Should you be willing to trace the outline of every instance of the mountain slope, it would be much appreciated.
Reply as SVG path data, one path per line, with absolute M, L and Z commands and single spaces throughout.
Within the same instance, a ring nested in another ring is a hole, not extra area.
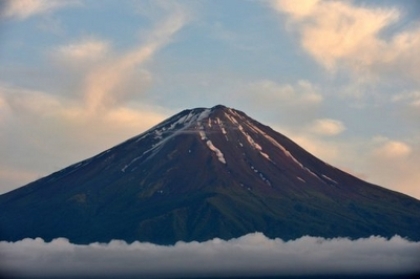
M 123 239 L 130 242 L 137 240 L 168 244 L 178 241 L 206 240 L 216 237 L 227 239 L 258 231 L 272 237 L 291 239 L 306 235 L 329 237 L 344 236 L 354 238 L 378 235 L 389 237 L 396 234 L 420 241 L 420 201 L 410 197 L 363 181 L 323 162 L 310 154 L 286 137 L 259 123 L 242 112 L 221 106 L 217 106 L 210 109 L 200 108 L 182 111 L 142 134 L 95 156 L 15 190 L 0 196 L 0 240 L 17 240 L 27 237 L 41 237 L 47 240 L 58 237 L 65 237 L 76 243 L 102 242 L 114 239 Z

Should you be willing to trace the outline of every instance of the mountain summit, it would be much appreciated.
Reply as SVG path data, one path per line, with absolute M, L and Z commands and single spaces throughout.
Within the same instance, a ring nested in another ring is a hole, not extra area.
M 0 196 L 0 240 L 16 241 L 28 237 L 41 237 L 46 240 L 64 236 L 74 243 L 107 242 L 114 238 L 131 242 L 137 240 L 170 245 L 178 241 L 203 241 L 217 237 L 227 239 L 258 231 L 272 238 L 277 237 L 287 240 L 307 235 L 326 237 L 345 237 L 356 238 L 377 235 L 390 237 L 396 234 L 415 240 L 420 240 L 420 200 L 370 184 L 329 165 L 318 159 L 281 134 L 247 116 L 243 112 L 219 105 L 212 108 L 197 108 L 180 112 L 147 131 L 95 156 Z

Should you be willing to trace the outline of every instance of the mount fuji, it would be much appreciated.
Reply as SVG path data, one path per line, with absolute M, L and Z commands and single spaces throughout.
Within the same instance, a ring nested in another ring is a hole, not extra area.
M 240 111 L 219 105 L 212 108 L 197 108 L 180 112 L 147 131 L 93 157 L 80 162 L 0 196 L 0 240 L 15 241 L 25 238 L 40 237 L 47 241 L 59 237 L 66 237 L 73 243 L 108 242 L 113 239 L 120 239 L 128 242 L 145 241 L 160 244 L 173 244 L 178 241 L 202 241 L 214 238 L 230 239 L 254 232 L 261 232 L 271 238 L 294 239 L 306 235 L 325 237 L 348 237 L 352 239 L 377 235 L 388 237 L 399 235 L 416 241 L 420 241 L 420 201 L 409 196 L 368 183 L 330 165 L 310 154 L 287 137 L 260 123 Z

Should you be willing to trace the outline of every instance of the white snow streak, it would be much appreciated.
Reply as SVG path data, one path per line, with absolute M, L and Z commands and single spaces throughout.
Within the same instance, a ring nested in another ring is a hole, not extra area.
M 254 172 L 254 173 L 258 174 L 261 179 L 270 186 L 271 186 L 271 182 L 258 170 L 252 165 L 250 167 Z
M 140 159 L 147 151 L 143 153 L 142 156 L 137 157 L 131 160 L 130 163 L 129 163 L 122 168 L 121 171 L 124 172 L 126 171 L 128 167 L 129 167 L 134 163 Z
M 297 176 L 297 179 L 302 182 L 305 183 L 307 182 L 303 179 L 301 177 Z
M 208 117 L 209 117 L 209 116 L 211 112 L 211 110 L 209 109 L 204 109 L 200 114 L 197 119 L 198 123 L 199 122 L 204 119 Z
M 270 160 L 271 162 L 271 160 L 268 154 L 264 153 L 265 152 L 260 151 L 260 154 L 268 160 Z
M 251 128 L 258 132 L 268 139 L 270 142 L 281 150 L 282 150 L 284 154 L 288 157 L 299 166 L 318 179 L 319 179 L 322 181 L 318 176 L 296 159 L 290 152 L 274 139 L 270 136 L 268 135 L 257 127 L 255 126 L 251 123 L 247 122 L 247 125 Z
M 216 155 L 218 159 L 221 163 L 226 164 L 226 161 L 222 152 L 217 148 L 216 148 L 210 140 L 207 140 L 206 143 L 210 150 L 212 150 Z
M 216 118 L 217 123 L 219 127 L 220 127 L 223 134 L 226 135 L 227 135 L 226 129 L 224 128 L 223 124 L 219 118 Z
M 238 121 L 233 117 L 232 118 L 229 114 L 225 113 L 225 116 L 234 124 L 239 125 Z
M 262 147 L 257 143 L 253 140 L 253 138 L 247 133 L 246 133 L 241 125 L 239 125 L 239 129 L 246 138 L 247 140 L 251 145 L 252 146 L 256 149 L 260 151 L 262 151 Z
M 211 140 L 208 139 L 204 131 L 200 130 L 199 133 L 201 140 L 202 140 L 206 141 L 206 145 L 207 145 L 209 149 L 215 153 L 218 159 L 221 163 L 226 164 L 226 161 L 222 152 L 216 147 L 214 145 Z
M 327 176 L 323 174 L 322 173 L 322 177 L 323 177 L 328 180 L 336 184 L 338 184 L 338 182 Z
M 207 139 L 206 135 L 204 131 L 200 130 L 199 133 L 201 140 L 206 140 Z
M 138 137 L 136 141 L 137 142 L 148 136 L 153 132 L 155 136 L 154 135 L 154 139 L 160 140 L 152 144 L 151 148 L 144 152 L 142 156 L 148 153 L 152 153 L 146 158 L 152 158 L 156 153 L 166 142 L 174 137 L 183 133 L 188 133 L 192 131 L 197 131 L 197 125 L 199 129 L 204 129 L 201 125 L 201 121 L 210 115 L 211 111 L 210 109 L 205 109 L 198 113 L 193 110 L 188 113 L 169 125 L 170 121 L 165 121 L 150 129 Z M 178 126 L 182 126 L 180 128 L 174 129 Z M 130 165 L 131 163 L 127 164 Z
M 246 133 L 242 125 L 238 125 L 238 128 L 241 132 L 244 135 L 251 146 L 255 148 L 254 149 L 258 150 L 261 155 L 265 158 L 271 161 L 271 160 L 268 154 L 267 154 L 262 151 L 262 146 L 255 142 L 255 140 L 247 133 Z

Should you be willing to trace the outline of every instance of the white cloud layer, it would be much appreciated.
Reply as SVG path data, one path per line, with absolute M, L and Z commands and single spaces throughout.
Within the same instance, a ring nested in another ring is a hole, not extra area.
M 0 241 L 0 248 L 2 259 L 0 266 L 2 272 L 19 276 L 52 277 L 61 275 L 72 276 L 112 276 L 133 275 L 142 276 L 157 275 L 170 277 L 183 276 L 234 276 L 289 275 L 366 274 L 394 275 L 420 272 L 419 258 L 420 254 L 420 243 L 406 240 L 398 236 L 388 239 L 373 236 L 365 239 L 351 240 L 344 238 L 327 239 L 316 237 L 304 237 L 291 241 L 285 242 L 280 239 L 269 239 L 260 233 L 252 233 L 239 238 L 226 241 L 215 239 L 204 242 L 177 243 L 173 246 L 161 246 L 148 243 L 135 242 L 131 244 L 116 240 L 109 243 L 94 243 L 87 245 L 76 245 L 63 238 L 56 239 L 48 243 L 39 238 L 35 239 L 26 239 L 12 243 Z

